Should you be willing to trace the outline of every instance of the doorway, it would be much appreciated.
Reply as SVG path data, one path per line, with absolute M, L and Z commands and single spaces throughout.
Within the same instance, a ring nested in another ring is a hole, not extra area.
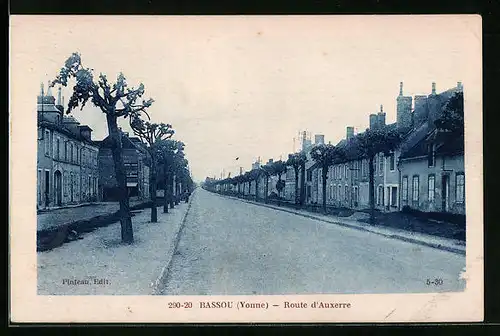
M 54 179 L 55 203 L 57 206 L 61 206 L 62 204 L 62 175 L 60 171 L 58 170 L 54 172 Z
M 48 207 L 50 203 L 49 197 L 50 183 L 50 173 L 47 169 L 45 172 L 45 177 L 44 181 L 45 183 L 44 188 L 45 206 Z

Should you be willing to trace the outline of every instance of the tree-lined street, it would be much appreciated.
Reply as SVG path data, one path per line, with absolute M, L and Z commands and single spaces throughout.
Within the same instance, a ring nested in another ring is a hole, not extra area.
M 325 293 L 380 293 L 458 291 L 463 290 L 464 282 L 459 276 L 465 265 L 465 259 L 460 255 L 398 240 L 386 238 L 368 233 L 283 212 L 225 197 L 198 188 L 193 195 L 192 202 L 178 246 L 173 258 L 170 273 L 166 280 L 163 295 L 290 294 Z M 442 279 L 442 286 L 428 285 L 428 280 Z

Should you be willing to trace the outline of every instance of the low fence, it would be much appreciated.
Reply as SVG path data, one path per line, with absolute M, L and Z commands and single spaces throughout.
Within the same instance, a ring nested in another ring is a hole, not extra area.
M 79 239 L 81 233 L 91 232 L 100 227 L 104 227 L 120 221 L 120 212 L 119 210 L 112 213 L 96 216 L 88 219 L 76 221 L 45 230 L 37 231 L 37 252 L 47 251 L 60 246 L 67 242 L 73 241 Z M 134 211 L 150 208 L 153 203 L 150 201 L 146 201 L 130 207 L 131 215 L 134 216 Z M 163 206 L 163 197 L 157 197 L 157 206 Z M 177 202 L 181 202 L 181 197 L 176 197 Z
M 261 196 L 257 198 L 255 194 L 242 194 L 237 192 L 231 191 L 221 191 L 207 190 L 218 194 L 231 196 L 251 201 L 255 201 L 259 202 L 292 209 L 297 210 L 303 210 L 315 213 L 319 213 L 324 214 L 323 205 L 321 204 L 316 204 L 308 203 L 301 205 L 297 204 L 293 201 L 283 198 L 269 197 L 266 199 Z M 332 205 L 327 205 L 326 210 L 328 215 L 333 215 L 342 217 L 346 217 L 350 216 L 355 212 L 352 209 L 336 207 Z

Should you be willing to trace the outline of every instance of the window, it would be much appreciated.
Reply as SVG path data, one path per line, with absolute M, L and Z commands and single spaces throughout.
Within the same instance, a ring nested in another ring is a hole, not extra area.
M 403 176 L 402 181 L 402 200 L 404 201 L 408 201 L 408 176 Z
M 348 172 L 349 168 L 348 169 L 348 164 L 345 164 L 344 167 L 344 176 L 347 180 L 348 176 Z
M 45 154 L 46 156 L 50 156 L 50 132 L 49 130 L 45 130 Z
M 338 200 L 341 201 L 342 197 L 342 187 L 340 184 L 338 187 Z
M 60 159 L 60 139 L 61 138 L 57 137 L 56 144 L 56 155 L 55 155 L 57 159 Z
M 344 191 L 344 196 L 346 201 L 350 200 L 349 199 L 349 188 L 346 184 L 345 186 Z
M 389 159 L 389 165 L 390 167 L 389 166 L 390 171 L 394 171 L 395 169 L 395 154 L 393 151 L 391 154 L 390 152 Z
M 383 186 L 379 186 L 378 189 L 377 205 L 383 205 L 384 203 L 384 191 Z
M 379 162 L 379 174 L 382 175 L 383 175 L 384 171 L 384 154 L 382 153 L 380 153 Z
M 435 198 L 435 176 L 433 175 L 429 175 L 428 178 L 428 198 L 429 202 L 433 202 Z
M 40 169 L 38 169 L 37 180 L 37 191 L 38 205 L 41 205 L 42 203 L 42 170 Z
M 63 174 L 63 184 L 62 182 L 63 193 L 66 197 L 67 196 L 69 188 L 68 179 L 68 175 L 67 171 L 64 171 Z
M 397 205 L 397 187 L 393 186 L 391 189 L 391 206 L 396 207 Z
M 431 167 L 435 166 L 435 144 L 429 144 L 428 147 L 428 166 Z
M 459 203 L 463 203 L 464 201 L 465 183 L 464 178 L 464 174 L 462 173 L 457 173 L 456 176 L 456 202 Z
M 307 181 L 312 181 L 312 171 L 310 170 L 308 171 L 307 172 Z
M 413 175 L 412 186 L 412 200 L 416 202 L 418 202 L 419 198 L 419 177 L 420 176 L 416 175 L 414 177 Z
M 71 143 L 70 142 L 69 147 L 70 151 L 69 149 L 70 160 L 68 161 L 73 162 L 73 157 L 74 159 L 73 152 L 73 144 Z

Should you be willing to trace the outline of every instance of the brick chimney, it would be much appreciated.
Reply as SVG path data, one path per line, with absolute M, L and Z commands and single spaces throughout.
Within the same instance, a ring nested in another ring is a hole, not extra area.
M 432 82 L 432 89 L 431 93 L 432 95 L 436 95 L 436 83 L 434 82 Z
M 346 129 L 346 140 L 348 140 L 354 137 L 354 127 L 350 126 L 347 126 Z
M 457 90 L 461 92 L 462 90 L 463 92 L 463 85 L 461 81 L 457 82 Z
M 378 121 L 377 114 L 370 114 L 369 119 L 369 127 L 370 129 L 374 129 L 377 128 L 378 124 Z
M 316 134 L 315 137 L 315 145 L 325 144 L 324 143 L 324 135 L 320 134 Z
M 377 116 L 378 121 L 378 125 L 381 127 L 385 126 L 386 122 L 386 114 L 383 110 L 383 105 L 380 105 L 380 111 Z
M 82 126 L 78 126 L 79 132 L 80 130 L 80 135 L 84 138 L 90 141 L 91 141 L 91 136 L 92 130 L 89 126 L 85 125 L 80 125 Z
M 399 95 L 396 99 L 397 107 L 397 125 L 402 128 L 408 128 L 411 126 L 412 112 L 411 114 L 412 108 L 412 102 L 413 98 L 410 96 L 403 96 L 403 82 L 400 82 L 400 90 Z

